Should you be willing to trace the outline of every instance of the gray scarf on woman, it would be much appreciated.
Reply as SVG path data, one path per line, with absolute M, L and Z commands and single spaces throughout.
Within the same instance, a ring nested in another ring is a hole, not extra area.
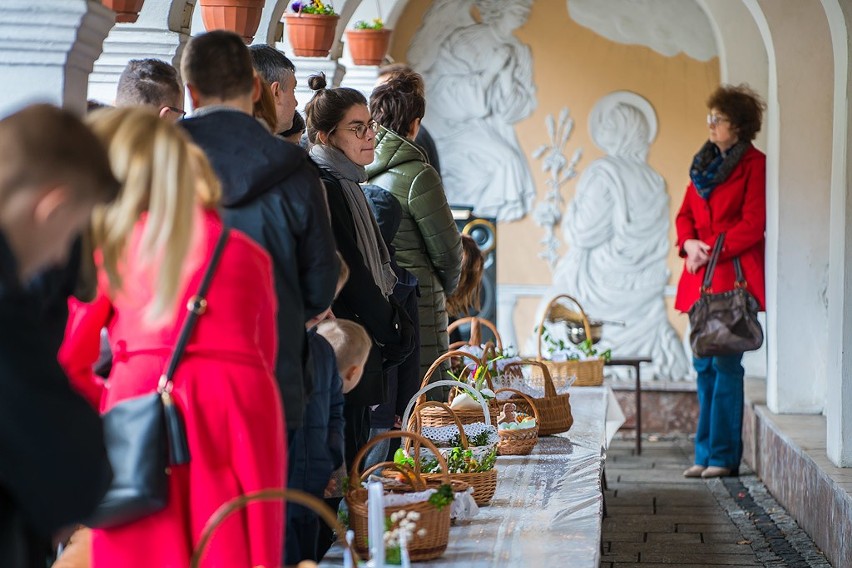
M 339 180 L 343 193 L 351 212 L 355 228 L 357 245 L 372 276 L 374 281 L 386 297 L 391 295 L 397 279 L 390 265 L 390 256 L 375 219 L 359 184 L 368 180 L 365 168 L 356 164 L 350 160 L 339 150 L 331 146 L 316 144 L 310 150 L 311 157 L 322 167 L 328 170 Z

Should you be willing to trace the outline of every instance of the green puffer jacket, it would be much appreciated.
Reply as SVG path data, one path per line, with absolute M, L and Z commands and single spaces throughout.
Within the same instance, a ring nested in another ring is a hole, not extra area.
M 421 294 L 419 299 L 421 380 L 432 361 L 448 350 L 446 294 L 453 293 L 460 278 L 462 249 L 460 235 L 451 213 L 439 174 L 426 161 L 424 153 L 412 142 L 380 126 L 374 162 L 366 168 L 370 183 L 391 192 L 402 205 L 403 218 L 393 243 L 398 264 L 418 277 Z

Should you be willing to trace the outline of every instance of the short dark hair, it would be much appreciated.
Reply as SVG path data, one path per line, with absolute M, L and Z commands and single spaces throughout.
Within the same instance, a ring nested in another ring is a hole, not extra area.
M 191 38 L 184 51 L 181 66 L 183 76 L 186 83 L 193 86 L 201 95 L 226 100 L 249 94 L 253 90 L 254 72 L 249 50 L 239 35 L 225 30 L 215 30 Z
M 285 131 L 280 133 L 280 136 L 286 138 L 295 134 L 305 131 L 306 127 L 305 121 L 301 115 L 298 110 L 294 112 L 293 122 L 291 128 Z
M 116 105 L 121 106 L 143 105 L 160 108 L 173 105 L 180 100 L 182 89 L 177 76 L 177 71 L 172 65 L 157 59 L 130 60 L 119 78 L 116 100 Z
M 13 192 L 54 183 L 68 184 L 74 193 L 73 198 L 80 202 L 103 203 L 111 201 L 117 196 L 120 186 L 111 169 L 106 148 L 93 132 L 74 115 L 69 112 L 47 104 L 38 104 L 29 106 L 14 114 L 0 120 L 0 196 L 4 197 Z
M 709 110 L 715 109 L 726 116 L 739 139 L 748 142 L 752 141 L 761 128 L 763 115 L 766 105 L 760 96 L 746 84 L 741 84 L 737 86 L 721 85 L 711 94 L 706 103 Z
M 367 105 L 366 97 L 359 91 L 352 88 L 342 87 L 327 89 L 326 76 L 322 74 L 309 76 L 309 86 L 314 92 L 312 99 L 306 104 L 305 109 L 308 137 L 311 143 L 316 143 L 317 132 L 329 132 L 342 121 L 349 109 L 356 105 Z
M 422 119 L 425 113 L 425 107 L 424 84 L 421 76 L 413 71 L 403 71 L 392 74 L 388 80 L 375 88 L 370 97 L 370 111 L 374 120 L 384 127 L 404 137 L 408 137 L 411 124 L 415 119 Z
M 271 46 L 258 44 L 250 46 L 249 50 L 254 68 L 267 84 L 271 85 L 275 82 L 283 82 L 286 73 L 295 74 L 295 67 L 291 60 L 278 50 Z

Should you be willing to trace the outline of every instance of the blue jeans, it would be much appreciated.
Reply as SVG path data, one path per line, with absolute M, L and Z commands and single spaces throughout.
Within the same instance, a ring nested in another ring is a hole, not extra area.
M 693 365 L 697 372 L 697 390 L 699 405 L 699 417 L 695 441 L 695 464 L 703 466 L 715 466 L 738 470 L 742 454 L 742 438 L 741 434 L 744 402 L 743 387 L 744 370 L 741 364 L 742 354 L 701 358 L 693 357 Z

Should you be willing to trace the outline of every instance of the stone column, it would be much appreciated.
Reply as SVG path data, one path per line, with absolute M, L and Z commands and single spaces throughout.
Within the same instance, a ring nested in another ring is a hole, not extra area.
M 309 76 L 320 73 L 325 73 L 328 87 L 339 87 L 347 69 L 336 59 L 313 57 L 299 57 L 287 55 L 295 66 L 296 70 L 297 85 L 295 94 L 298 102 L 298 110 L 303 113 L 305 104 L 309 101 L 313 94 L 308 85 Z M 289 46 L 279 42 L 274 46 L 284 53 L 288 53 Z
M 852 467 L 852 353 L 849 348 L 852 343 L 852 194 L 847 181 L 852 178 L 852 142 L 849 138 L 852 128 L 847 102 L 852 94 L 850 79 L 849 35 L 851 11 L 847 2 L 843 6 L 836 0 L 823 0 L 831 34 L 834 58 L 834 123 L 832 160 L 830 241 L 829 250 L 830 257 L 828 291 L 829 312 L 828 331 L 828 355 L 826 405 L 827 429 L 826 446 L 828 458 L 839 467 Z
M 346 73 L 341 83 L 341 86 L 353 88 L 360 91 L 369 99 L 378 77 L 379 66 L 363 66 L 351 64 L 347 64 L 346 68 Z
M 0 4 L 0 84 L 5 85 L 0 91 L 0 116 L 6 115 L 31 102 L 51 102 L 82 114 L 85 110 L 88 78 L 94 63 L 101 53 L 104 39 L 114 24 L 114 13 L 97 2 L 90 0 L 3 0 Z
M 189 37 L 192 14 L 196 0 L 146 0 L 136 23 L 117 23 L 104 43 L 103 55 L 96 61 L 89 83 L 89 98 L 111 105 L 115 98 L 118 81 L 122 71 L 131 59 L 157 58 L 167 62 L 179 69 L 182 51 Z
M 767 371 L 767 402 L 772 411 L 778 413 L 821 413 L 825 404 L 829 355 L 828 346 L 828 290 L 829 238 L 833 105 L 833 70 L 831 37 L 825 13 L 819 0 L 743 0 L 755 19 L 766 44 L 769 64 L 769 107 L 765 123 L 767 131 L 767 230 L 766 269 L 768 366 Z

